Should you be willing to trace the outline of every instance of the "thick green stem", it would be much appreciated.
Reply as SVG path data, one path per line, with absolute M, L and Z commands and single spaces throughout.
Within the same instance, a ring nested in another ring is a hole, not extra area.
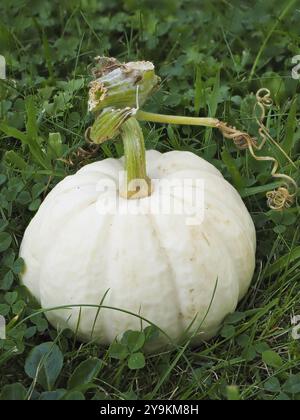
M 126 181 L 126 185 L 121 189 L 120 194 L 123 197 L 131 199 L 147 197 L 151 194 L 152 190 L 150 177 L 149 179 L 146 172 L 146 156 L 144 138 L 141 128 L 138 122 L 135 118 L 132 117 L 123 123 L 120 129 L 120 133 L 124 144 L 125 166 L 127 178 Z
M 159 114 L 147 112 L 140 110 L 139 109 L 135 115 L 135 118 L 140 121 L 145 121 L 161 123 L 184 125 L 192 125 L 209 127 L 214 128 L 218 128 L 225 138 L 232 139 L 237 146 L 242 149 L 248 148 L 249 144 L 254 141 L 247 133 L 239 130 L 234 127 L 229 126 L 225 123 L 217 119 L 213 118 L 194 117 L 182 116 L 178 116 Z
M 135 116 L 136 119 L 140 121 L 147 121 L 152 122 L 172 124 L 185 125 L 193 125 L 211 127 L 217 127 L 220 123 L 219 119 L 211 118 L 191 117 L 160 114 L 153 113 L 147 112 L 140 110 L 138 110 Z

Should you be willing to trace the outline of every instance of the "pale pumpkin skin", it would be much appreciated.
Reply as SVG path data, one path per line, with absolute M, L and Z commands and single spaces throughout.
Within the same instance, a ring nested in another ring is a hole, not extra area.
M 99 215 L 97 204 L 103 195 L 97 186 L 100 180 L 108 177 L 116 181 L 124 166 L 124 160 L 108 159 L 87 165 L 58 184 L 47 197 L 26 230 L 19 255 L 25 260 L 26 269 L 22 276 L 23 282 L 44 308 L 66 305 L 90 304 L 110 306 L 139 314 L 164 330 L 173 341 L 178 341 L 192 322 L 192 331 L 199 329 L 193 340 L 195 344 L 210 338 L 216 334 L 224 318 L 235 310 L 240 299 L 244 297 L 249 287 L 255 267 L 256 235 L 253 222 L 240 196 L 215 167 L 192 153 L 175 151 L 163 154 L 156 151 L 147 151 L 147 173 L 152 179 L 183 178 L 203 179 L 205 183 L 204 221 L 199 225 L 186 225 L 186 215 Z M 102 344 L 109 344 L 128 329 L 137 330 L 141 329 L 141 320 L 137 317 L 111 309 L 101 309 L 96 322 L 97 308 L 82 308 L 78 327 L 79 308 L 47 311 L 48 320 L 58 329 L 66 327 L 76 331 L 79 338 L 85 341 L 93 339 Z M 155 187 L 151 197 L 143 199 L 145 204 L 159 193 Z M 158 344 L 166 343 L 168 339 L 161 334 Z M 140 205 L 140 200 L 130 200 L 130 206 Z M 118 192 L 111 192 L 111 200 L 115 200 Z M 144 320 L 143 327 L 149 325 Z

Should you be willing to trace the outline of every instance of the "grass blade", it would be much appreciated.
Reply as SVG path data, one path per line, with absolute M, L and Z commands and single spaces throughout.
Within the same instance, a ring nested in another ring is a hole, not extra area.
M 297 97 L 293 100 L 288 116 L 286 126 L 286 134 L 283 142 L 282 145 L 283 150 L 288 154 L 290 154 L 293 148 L 294 144 L 294 134 L 297 127 Z

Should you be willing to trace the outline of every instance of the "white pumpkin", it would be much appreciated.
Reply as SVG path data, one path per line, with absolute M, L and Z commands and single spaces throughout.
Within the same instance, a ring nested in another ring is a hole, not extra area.
M 103 305 L 128 311 L 141 316 L 157 325 L 176 341 L 192 323 L 192 330 L 197 332 L 194 341 L 198 343 L 215 335 L 224 317 L 235 310 L 239 301 L 247 292 L 253 275 L 255 263 L 256 237 L 253 222 L 240 196 L 215 167 L 192 153 L 175 151 L 163 154 L 150 150 L 146 154 L 148 176 L 153 179 L 157 179 L 152 196 L 132 201 L 121 198 L 116 190 L 106 191 L 99 189 L 99 183 L 105 179 L 118 180 L 119 174 L 123 169 L 123 160 L 108 159 L 87 165 L 58 184 L 47 197 L 27 229 L 21 247 L 20 255 L 25 261 L 26 269 L 22 277 L 23 282 L 38 300 L 43 308 L 82 304 Z M 113 202 L 118 198 L 131 206 L 131 210 L 138 206 L 148 206 L 151 201 L 159 199 L 159 194 L 165 194 L 158 186 L 165 179 L 176 179 L 180 178 L 204 179 L 204 221 L 200 224 L 187 224 L 186 215 L 136 214 L 99 215 L 99 204 L 104 199 Z M 101 309 L 97 317 L 97 308 L 82 308 L 79 325 L 79 307 L 46 312 L 48 319 L 57 328 L 70 327 L 83 340 L 96 339 L 99 343 L 108 344 L 128 329 L 141 329 L 141 321 L 138 317 L 112 309 Z M 167 339 L 161 335 L 161 343 Z M 143 321 L 142 326 L 147 327 L 147 322 Z

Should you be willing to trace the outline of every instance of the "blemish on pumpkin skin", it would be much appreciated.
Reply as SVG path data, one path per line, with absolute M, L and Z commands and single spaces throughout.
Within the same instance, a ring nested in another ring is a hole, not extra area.
M 202 235 L 208 245 L 209 247 L 210 245 L 210 244 L 209 240 L 205 234 L 203 232 Z
M 167 173 L 167 169 L 163 167 L 162 167 L 160 164 L 157 168 L 159 172 L 164 173 L 162 174 L 166 174 Z
M 196 308 L 194 304 L 190 304 L 192 305 L 188 308 L 188 311 L 187 316 L 192 319 L 194 318 L 197 313 L 197 312 Z

